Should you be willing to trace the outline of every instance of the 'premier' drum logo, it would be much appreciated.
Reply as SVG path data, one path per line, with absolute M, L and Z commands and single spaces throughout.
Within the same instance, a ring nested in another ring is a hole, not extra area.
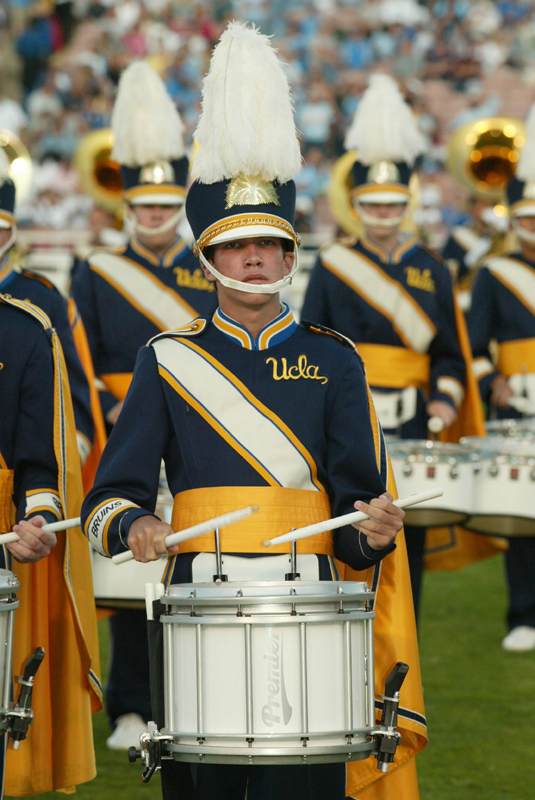
M 289 703 L 286 693 L 284 676 L 283 643 L 279 635 L 271 628 L 267 628 L 267 647 L 268 653 L 264 655 L 268 668 L 268 682 L 267 686 L 268 696 L 268 701 L 262 710 L 262 718 L 265 725 L 270 728 L 274 724 L 280 724 L 280 718 L 281 708 L 284 725 L 287 726 L 292 716 L 292 708 Z

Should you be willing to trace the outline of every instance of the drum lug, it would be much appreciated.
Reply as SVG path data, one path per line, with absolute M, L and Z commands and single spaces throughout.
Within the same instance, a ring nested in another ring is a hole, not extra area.
M 384 703 L 380 727 L 375 732 L 377 746 L 375 754 L 378 764 L 378 769 L 384 773 L 388 772 L 388 765 L 393 762 L 395 753 L 402 736 L 396 731 L 399 702 L 399 692 L 409 668 L 407 664 L 398 662 L 388 677 L 385 684 L 385 694 L 383 698 Z
M 403 474 L 405 477 L 409 477 L 412 475 L 413 469 L 410 463 L 406 462 L 405 461 L 402 468 Z
M 458 465 L 454 464 L 451 468 L 449 474 L 452 479 L 455 479 L 459 477 L 459 469 Z

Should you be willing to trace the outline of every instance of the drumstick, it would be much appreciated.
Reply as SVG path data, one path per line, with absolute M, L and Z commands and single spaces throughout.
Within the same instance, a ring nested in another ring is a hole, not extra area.
M 310 525 L 283 535 L 277 537 L 270 540 L 266 540 L 262 543 L 265 548 L 275 545 L 298 540 L 336 529 L 356 522 L 360 522 L 370 518 L 370 515 L 363 512 L 353 512 L 328 520 Z M 417 504 L 443 495 L 444 491 L 441 487 L 437 487 L 422 492 L 404 497 L 394 501 L 394 505 L 398 507 L 403 508 Z
M 444 429 L 445 425 L 444 421 L 441 417 L 435 416 L 431 416 L 428 421 L 427 426 L 431 433 L 440 433 Z
M 46 532 L 56 532 L 78 527 L 81 525 L 81 517 L 73 518 L 43 525 L 41 529 Z M 14 532 L 10 532 L 8 533 L 0 534 L 0 545 L 20 540 L 20 536 Z
M 178 544 L 189 539 L 206 534 L 218 528 L 226 527 L 258 511 L 259 507 L 256 504 L 242 509 L 226 513 L 220 516 L 203 522 L 178 532 L 168 535 L 165 540 L 165 544 L 167 548 L 175 544 Z M 114 564 L 121 564 L 134 558 L 133 552 L 129 550 L 111 557 Z

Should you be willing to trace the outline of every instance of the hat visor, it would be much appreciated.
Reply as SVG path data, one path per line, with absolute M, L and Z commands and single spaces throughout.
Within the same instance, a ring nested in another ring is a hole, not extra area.
M 203 246 L 213 245 L 221 243 L 245 238 L 249 238 L 265 236 L 288 239 L 294 242 L 295 238 L 286 231 L 278 227 L 267 225 L 251 225 L 247 226 L 242 226 L 230 229 L 220 233 Z
M 511 216 L 516 218 L 523 217 L 531 217 L 535 216 L 535 199 L 533 200 L 524 200 L 511 206 L 510 212 Z

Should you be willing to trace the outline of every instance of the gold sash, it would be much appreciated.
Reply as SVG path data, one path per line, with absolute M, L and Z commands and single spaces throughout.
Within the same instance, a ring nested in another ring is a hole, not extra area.
M 13 505 L 12 500 L 14 475 L 13 470 L 2 468 L 0 470 L 0 532 L 7 532 L 11 531 L 13 520 Z
M 498 371 L 506 377 L 516 374 L 520 374 L 524 372 L 535 373 L 535 338 L 522 339 L 503 342 L 499 344 L 498 364 Z
M 356 343 L 358 352 L 365 364 L 367 380 L 370 386 L 401 389 L 413 386 L 427 391 L 429 387 L 430 357 L 426 354 L 416 352 L 407 348 L 378 344 Z
M 259 505 L 259 512 L 221 531 L 221 547 L 225 553 L 262 553 L 271 555 L 290 552 L 290 543 L 284 544 L 265 549 L 262 545 L 263 540 L 290 532 L 292 528 L 297 528 L 329 519 L 331 515 L 329 498 L 325 492 L 276 487 L 233 486 L 202 488 L 185 491 L 175 495 L 172 518 L 173 530 L 179 531 L 210 518 L 250 505 Z M 332 532 L 328 532 L 296 542 L 298 552 L 332 555 Z M 178 545 L 180 552 L 215 552 L 214 535 L 210 533 Z

